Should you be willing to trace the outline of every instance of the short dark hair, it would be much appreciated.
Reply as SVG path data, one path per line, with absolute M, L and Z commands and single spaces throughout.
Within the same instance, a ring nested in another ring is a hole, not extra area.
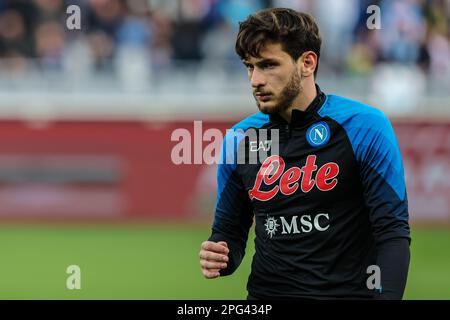
M 296 62 L 305 51 L 313 51 L 319 60 L 320 55 L 321 41 L 319 30 L 314 18 L 308 14 L 285 8 L 271 8 L 259 11 L 251 15 L 244 21 L 239 23 L 239 31 L 237 37 L 235 49 L 241 59 L 245 59 L 249 56 L 259 57 L 260 51 L 263 46 L 271 42 L 281 44 L 284 51 L 288 53 Z M 318 60 L 317 65 L 314 75 L 317 75 Z

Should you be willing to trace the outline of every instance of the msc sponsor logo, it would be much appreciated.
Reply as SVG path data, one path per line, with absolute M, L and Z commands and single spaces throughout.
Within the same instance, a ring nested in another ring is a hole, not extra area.
M 272 217 L 268 217 L 266 220 L 266 222 L 264 225 L 267 233 L 271 239 L 276 232 L 277 232 L 277 229 L 279 226 L 278 222 L 277 224 L 277 219 Z
M 315 230 L 321 232 L 328 230 L 330 226 L 330 218 L 328 213 L 321 213 L 314 215 L 310 215 L 306 214 L 300 216 L 296 215 L 288 217 L 280 216 L 279 219 L 274 217 L 268 216 L 266 219 L 264 226 L 268 236 L 271 238 L 278 233 L 282 235 L 293 234 L 309 233 Z

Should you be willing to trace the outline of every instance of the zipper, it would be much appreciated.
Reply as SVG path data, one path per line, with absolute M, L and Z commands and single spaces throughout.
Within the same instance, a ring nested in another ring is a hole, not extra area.
M 285 129 L 287 132 L 287 138 L 290 139 L 291 137 L 291 126 L 288 124 L 285 125 Z

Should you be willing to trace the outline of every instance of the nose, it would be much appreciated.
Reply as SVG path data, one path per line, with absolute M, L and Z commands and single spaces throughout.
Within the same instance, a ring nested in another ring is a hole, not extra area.
M 250 76 L 250 80 L 252 87 L 256 88 L 262 86 L 263 86 L 266 84 L 266 80 L 264 75 L 263 72 L 262 72 L 256 68 L 255 68 L 251 74 Z

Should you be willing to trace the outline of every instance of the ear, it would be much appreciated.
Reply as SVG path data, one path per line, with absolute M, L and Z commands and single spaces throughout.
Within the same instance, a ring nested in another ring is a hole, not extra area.
M 300 56 L 298 60 L 298 64 L 300 69 L 299 71 L 303 77 L 308 77 L 315 74 L 314 73 L 314 72 L 317 67 L 317 55 L 312 51 L 306 51 Z

